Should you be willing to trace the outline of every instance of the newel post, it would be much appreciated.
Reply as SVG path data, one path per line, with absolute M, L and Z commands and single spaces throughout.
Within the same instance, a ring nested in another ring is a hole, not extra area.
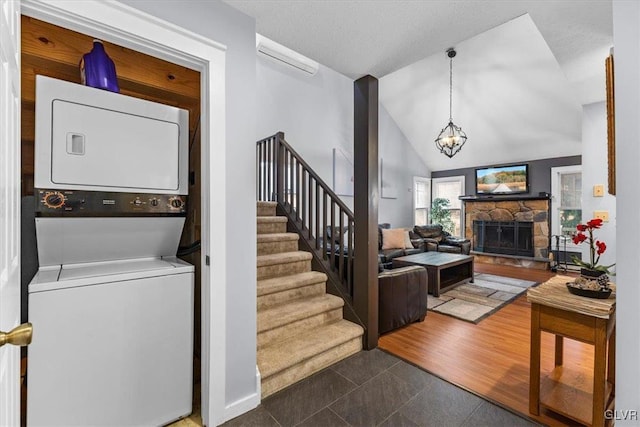
M 364 347 L 369 350 L 377 347 L 378 339 L 378 235 L 377 227 L 378 215 L 378 79 L 368 75 L 354 81 L 354 221 L 355 225 L 354 236 L 355 259 L 354 264 L 354 306 L 357 314 L 366 324 Z

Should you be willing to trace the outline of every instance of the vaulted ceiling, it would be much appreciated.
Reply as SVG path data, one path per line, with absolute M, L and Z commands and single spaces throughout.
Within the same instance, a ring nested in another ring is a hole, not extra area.
M 393 0 L 364 1 L 284 0 L 257 1 L 225 0 L 230 4 L 256 19 L 256 31 L 353 79 L 369 73 L 380 78 L 380 100 L 430 169 L 437 170 L 568 155 L 580 154 L 581 126 L 581 105 L 604 100 L 604 60 L 612 43 L 612 0 L 483 0 Z M 459 54 L 454 60 L 454 122 L 464 128 L 470 138 L 462 151 L 451 160 L 435 150 L 434 140 L 448 118 L 448 60 L 444 52 L 448 47 L 455 47 Z
M 380 82 L 380 100 L 431 170 L 448 169 L 581 154 L 582 107 L 576 94 L 529 15 L 524 15 L 456 45 L 457 56 L 453 59 L 453 119 L 466 133 L 469 139 L 460 152 L 450 159 L 439 153 L 434 141 L 441 129 L 449 122 L 449 60 L 444 52 L 440 52 L 383 77 Z M 604 76 L 601 93 L 604 99 Z

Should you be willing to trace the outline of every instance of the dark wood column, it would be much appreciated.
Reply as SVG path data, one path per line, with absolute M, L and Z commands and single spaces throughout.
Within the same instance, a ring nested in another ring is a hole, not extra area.
M 354 81 L 354 195 L 355 235 L 354 288 L 354 302 L 355 310 L 368 326 L 365 334 L 364 347 L 368 350 L 377 347 L 378 337 L 378 256 L 378 233 L 377 229 L 378 211 L 378 81 L 375 77 L 368 75 Z

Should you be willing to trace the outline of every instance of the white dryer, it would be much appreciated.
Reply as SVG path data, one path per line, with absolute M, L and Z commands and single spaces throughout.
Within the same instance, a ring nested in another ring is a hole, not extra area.
M 29 285 L 29 320 L 34 326 L 33 342 L 28 349 L 27 424 L 34 426 L 119 426 L 162 425 L 188 415 L 192 409 L 194 268 L 175 257 L 186 216 L 188 151 L 188 114 L 184 110 L 75 84 L 36 76 L 35 205 L 39 270 Z

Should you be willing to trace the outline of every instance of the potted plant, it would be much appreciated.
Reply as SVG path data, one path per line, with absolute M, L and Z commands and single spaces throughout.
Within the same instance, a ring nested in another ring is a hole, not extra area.
M 586 262 L 574 255 L 572 258 L 573 262 L 581 267 L 581 277 L 577 279 L 573 282 L 573 286 L 569 286 L 569 290 L 572 291 L 572 287 L 587 290 L 606 293 L 607 296 L 612 292 L 608 285 L 610 270 L 615 264 L 607 265 L 599 265 L 600 256 L 606 251 L 606 245 L 603 241 L 595 239 L 594 234 L 594 230 L 601 228 L 603 221 L 600 219 L 593 219 L 584 224 L 578 224 L 576 228 L 578 232 L 573 237 L 573 243 L 577 245 L 586 242 L 589 246 L 589 262 Z M 582 295 L 586 297 L 592 295 Z
M 449 233 L 453 233 L 455 226 L 451 218 L 451 213 L 447 208 L 450 204 L 449 200 L 445 198 L 435 198 L 432 202 L 431 216 L 431 220 L 433 224 L 439 224 L 442 226 L 443 230 Z

